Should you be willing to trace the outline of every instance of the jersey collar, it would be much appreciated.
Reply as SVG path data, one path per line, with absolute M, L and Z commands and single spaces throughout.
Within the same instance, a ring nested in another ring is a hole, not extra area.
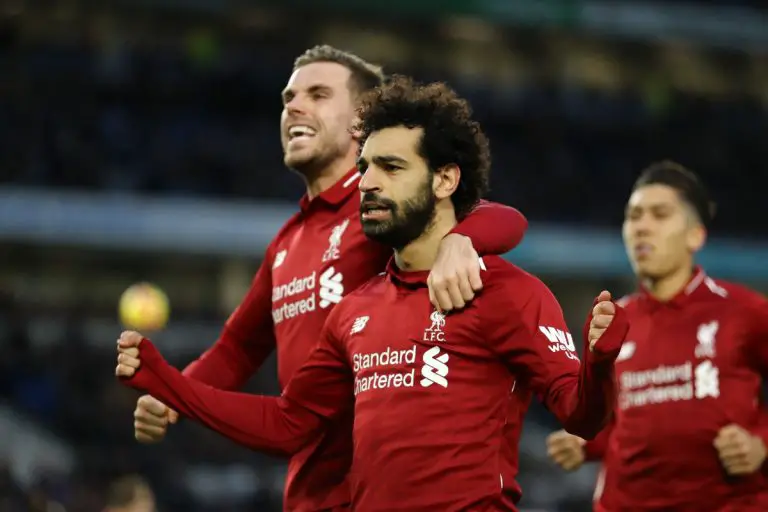
M 431 271 L 405 271 L 397 267 L 394 256 L 387 262 L 386 272 L 390 279 L 394 284 L 412 288 L 427 287 L 427 279 Z
M 641 285 L 640 288 L 641 297 L 645 303 L 654 308 L 664 305 L 678 308 L 682 308 L 693 297 L 695 297 L 695 293 L 701 286 L 707 277 L 706 273 L 700 266 L 696 266 L 692 275 L 686 286 L 682 289 L 673 297 L 668 301 L 662 302 L 653 297 L 645 287 Z
M 347 201 L 358 189 L 357 185 L 360 175 L 357 169 L 352 169 L 332 186 L 314 198 L 310 200 L 306 193 L 300 200 L 299 204 L 301 211 L 305 213 L 312 208 L 323 207 L 335 209 L 341 204 Z

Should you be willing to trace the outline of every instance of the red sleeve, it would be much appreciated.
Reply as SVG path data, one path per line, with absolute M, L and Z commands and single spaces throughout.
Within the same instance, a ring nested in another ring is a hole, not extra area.
M 195 420 L 230 439 L 249 448 L 276 455 L 292 455 L 310 441 L 325 424 L 324 420 L 341 413 L 354 404 L 351 370 L 339 352 L 330 330 L 326 327 L 321 334 L 321 340 L 304 366 L 300 368 L 281 397 L 271 397 L 220 390 L 185 376 L 167 363 L 149 340 L 143 340 L 140 346 L 141 367 L 131 379 L 120 379 L 129 386 L 147 392 L 185 416 Z
M 746 361 L 750 364 L 762 375 L 763 379 L 768 378 L 768 300 L 761 299 L 747 308 L 747 324 L 746 328 L 747 336 L 747 348 Z
M 607 450 L 611 434 L 613 430 L 614 424 L 612 420 L 595 438 L 586 442 L 583 448 L 584 448 L 585 459 L 589 461 L 599 461 L 603 459 Z
M 500 255 L 512 250 L 523 240 L 528 224 L 527 219 L 515 208 L 497 203 L 483 200 L 450 232 L 467 236 L 472 242 L 474 249 L 480 255 Z
M 615 404 L 615 386 L 613 366 L 629 327 L 624 310 L 617 306 L 617 316 L 595 346 L 594 353 L 588 350 L 587 334 L 590 318 L 588 318 L 584 334 L 585 346 L 585 364 L 580 364 L 571 335 L 568 330 L 560 305 L 549 289 L 540 281 L 533 279 L 529 283 L 507 282 L 506 288 L 494 302 L 496 307 L 488 308 L 496 316 L 487 322 L 495 327 L 492 337 L 498 351 L 528 386 L 542 398 L 545 405 L 559 420 L 567 431 L 585 439 L 593 439 L 606 424 Z
M 760 404 L 761 409 L 759 414 L 758 423 L 752 430 L 752 434 L 760 438 L 763 442 L 764 446 L 768 448 L 768 410 L 765 409 L 765 404 Z M 768 474 L 768 459 L 767 457 L 762 466 L 762 470 L 763 474 Z
M 241 389 L 252 375 L 253 376 L 275 348 L 274 327 L 271 314 L 271 268 L 274 257 L 271 250 L 268 250 L 265 259 L 257 272 L 245 297 L 241 303 L 229 317 L 216 343 L 198 359 L 190 364 L 184 371 L 185 375 L 219 389 L 234 390 Z
M 748 311 L 747 340 L 747 349 L 746 360 L 753 365 L 762 376 L 764 381 L 768 376 L 768 301 L 760 297 Z M 761 408 L 757 425 L 752 433 L 760 437 L 768 448 L 768 411 L 762 399 L 760 405 Z M 763 471 L 768 473 L 768 458 L 763 465 Z

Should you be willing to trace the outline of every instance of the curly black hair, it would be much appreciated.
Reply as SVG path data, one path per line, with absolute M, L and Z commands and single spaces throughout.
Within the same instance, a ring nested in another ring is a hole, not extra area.
M 488 140 L 477 121 L 472 119 L 472 110 L 469 103 L 443 82 L 421 84 L 408 77 L 394 75 L 387 83 L 365 94 L 361 99 L 361 105 L 358 110 L 359 122 L 356 128 L 361 133 L 361 147 L 371 133 L 397 126 L 424 129 L 418 152 L 432 171 L 451 164 L 457 165 L 461 172 L 459 186 L 451 197 L 458 219 L 464 218 L 469 213 L 488 190 L 491 159 Z
M 694 172 L 680 164 L 669 160 L 664 160 L 650 165 L 640 174 L 633 187 L 633 191 L 645 186 L 655 184 L 665 185 L 677 191 L 683 201 L 687 203 L 695 212 L 704 226 L 709 227 L 714 218 L 716 211 L 716 204 L 712 201 L 704 184 Z

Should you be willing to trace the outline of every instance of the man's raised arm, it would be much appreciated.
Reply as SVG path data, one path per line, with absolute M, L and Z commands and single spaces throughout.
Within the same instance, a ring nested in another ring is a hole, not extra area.
M 168 364 L 151 342 L 135 332 L 123 333 L 119 342 L 118 365 L 115 372 L 126 385 L 149 393 L 184 415 L 238 443 L 253 449 L 274 454 L 292 454 L 299 450 L 323 427 L 326 420 L 354 405 L 353 377 L 337 342 L 326 323 L 319 342 L 307 361 L 292 379 L 281 397 L 271 397 L 220 390 L 186 376 Z
M 615 404 L 616 391 L 613 366 L 629 327 L 625 312 L 609 300 L 611 295 L 604 291 L 598 299 L 584 329 L 585 348 L 583 365 L 579 360 L 559 303 L 549 289 L 537 279 L 531 277 L 528 281 L 514 283 L 501 298 L 494 312 L 495 318 L 489 320 L 495 326 L 493 338 L 498 352 L 524 378 L 527 385 L 541 397 L 546 407 L 554 413 L 568 432 L 586 439 L 593 439 L 606 425 Z
M 520 244 L 528 227 L 528 222 L 521 212 L 510 206 L 488 201 L 481 200 L 475 208 L 462 220 L 454 228 L 450 233 L 464 235 L 470 239 L 475 250 L 480 255 L 500 255 L 512 250 Z

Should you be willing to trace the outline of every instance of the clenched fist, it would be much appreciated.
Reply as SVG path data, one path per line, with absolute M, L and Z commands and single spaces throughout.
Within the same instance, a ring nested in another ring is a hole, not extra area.
M 590 351 L 593 351 L 596 343 L 611 324 L 616 314 L 616 306 L 612 301 L 610 292 L 606 291 L 602 291 L 598 297 L 597 302 L 592 311 L 592 319 L 590 323 L 588 335 L 589 345 Z
M 161 441 L 165 435 L 169 424 L 175 424 L 178 420 L 178 413 L 174 411 L 150 395 L 145 395 L 139 398 L 134 414 L 134 424 L 135 438 L 141 443 L 153 443 Z M 122 333 L 117 343 L 117 366 L 115 371 L 116 377 L 131 378 L 139 368 L 141 364 L 139 347 L 143 339 L 142 335 L 134 331 L 127 331 Z
M 570 434 L 564 430 L 560 430 L 549 435 L 546 442 L 548 455 L 553 461 L 567 471 L 572 471 L 577 469 L 582 465 L 585 460 L 585 454 L 584 450 L 585 440 L 577 436 Z
M 139 346 L 144 336 L 134 331 L 124 331 L 117 341 L 117 365 L 115 371 L 117 377 L 129 378 L 133 376 L 140 366 L 140 357 Z
M 134 432 L 136 440 L 140 442 L 149 444 L 159 442 L 165 437 L 169 424 L 175 424 L 178 420 L 178 413 L 150 395 L 145 395 L 139 398 L 134 414 Z
M 453 233 L 446 236 L 442 241 L 439 247 L 435 263 L 429 274 L 427 283 L 429 292 L 430 301 L 438 311 L 446 312 L 456 309 L 461 309 L 474 298 L 476 292 L 482 289 L 480 259 L 478 254 L 473 247 L 470 239 L 465 236 Z
M 745 475 L 753 473 L 761 468 L 766 458 L 766 447 L 761 438 L 757 437 L 738 425 L 732 424 L 720 429 L 716 438 L 713 443 L 723 466 L 730 475 Z

